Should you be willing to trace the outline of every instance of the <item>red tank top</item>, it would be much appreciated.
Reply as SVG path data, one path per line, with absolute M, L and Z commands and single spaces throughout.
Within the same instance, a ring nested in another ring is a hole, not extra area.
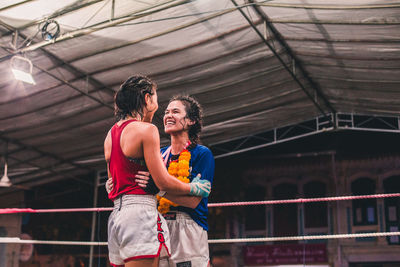
M 113 183 L 113 190 L 109 193 L 108 197 L 113 201 L 119 196 L 125 194 L 134 194 L 141 195 L 148 194 L 136 183 L 134 178 L 138 171 L 144 170 L 147 171 L 147 167 L 146 167 L 143 159 L 141 165 L 137 161 L 139 160 L 131 159 L 124 155 L 120 145 L 120 141 L 121 135 L 125 127 L 136 120 L 129 120 L 124 122 L 119 126 L 116 124 L 112 127 L 111 132 L 112 145 L 111 154 L 109 162 L 109 170 L 112 177 Z

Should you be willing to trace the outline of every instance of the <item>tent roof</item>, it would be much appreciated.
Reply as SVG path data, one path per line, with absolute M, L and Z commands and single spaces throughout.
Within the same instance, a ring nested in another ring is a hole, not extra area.
M 0 137 L 4 144 L 8 144 L 6 152 L 10 179 L 15 185 L 31 187 L 64 179 L 80 180 L 83 175 L 105 168 L 102 152 L 104 137 L 113 123 L 113 94 L 125 79 L 135 73 L 146 74 L 157 82 L 160 106 L 154 121 L 157 126 L 162 126 L 162 111 L 171 96 L 178 93 L 194 95 L 205 108 L 202 142 L 212 147 L 228 141 L 264 133 L 276 128 L 300 123 L 322 117 L 328 118 L 330 128 L 337 128 L 337 114 L 360 114 L 368 116 L 397 117 L 400 110 L 400 2 L 392 0 L 336 0 L 215 1 L 211 0 L 186 1 L 62 0 L 57 1 L 35 0 L 16 1 L 7 0 L 0 3 L 0 70 L 2 78 L 0 82 Z M 26 57 L 32 62 L 36 86 L 15 81 L 10 69 L 11 59 L 16 54 Z M 43 39 L 45 29 L 54 32 L 56 22 L 60 28 L 58 37 L 49 41 Z M 162 134 L 162 143 L 167 143 L 166 135 Z

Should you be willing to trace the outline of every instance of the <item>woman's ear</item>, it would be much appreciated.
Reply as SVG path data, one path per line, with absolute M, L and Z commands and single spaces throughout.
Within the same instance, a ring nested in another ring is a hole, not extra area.
M 145 101 L 146 105 L 148 105 L 152 103 L 152 98 L 150 94 L 148 93 L 146 93 L 145 96 Z
M 158 105 L 157 101 L 155 101 L 150 93 L 146 93 L 145 96 L 145 104 L 146 104 L 144 108 L 148 112 L 154 112 L 158 109 Z

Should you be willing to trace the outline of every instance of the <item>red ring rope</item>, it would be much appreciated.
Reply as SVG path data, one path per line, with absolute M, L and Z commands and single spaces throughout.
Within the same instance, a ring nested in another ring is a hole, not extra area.
M 400 197 L 400 193 L 393 193 L 389 194 L 377 194 L 369 195 L 347 196 L 330 197 L 316 198 L 301 198 L 297 199 L 277 200 L 256 201 L 244 202 L 236 202 L 214 203 L 209 203 L 207 207 L 221 207 L 234 206 L 257 205 L 272 205 L 279 204 L 298 203 L 321 202 L 335 201 L 350 200 L 362 199 L 381 198 Z M 114 209 L 111 207 L 105 207 L 101 208 L 84 208 L 44 209 L 18 208 L 10 208 L 0 209 L 0 214 L 28 213 L 41 213 L 64 212 L 92 212 L 111 211 Z

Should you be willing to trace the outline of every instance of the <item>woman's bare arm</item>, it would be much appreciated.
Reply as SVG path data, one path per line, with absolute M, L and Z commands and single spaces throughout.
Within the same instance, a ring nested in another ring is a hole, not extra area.
M 140 129 L 139 135 L 136 130 L 136 135 L 130 136 L 128 131 L 126 138 L 138 141 L 138 136 L 141 136 L 140 145 L 143 149 L 143 154 L 148 168 L 150 172 L 155 179 L 153 179 L 157 187 L 163 191 L 167 190 L 171 193 L 178 195 L 188 195 L 203 197 L 208 197 L 211 190 L 211 185 L 209 181 L 194 180 L 188 184 L 182 182 L 169 175 L 162 161 L 158 148 L 160 143 L 159 138 L 158 130 L 153 124 L 145 124 Z M 138 150 L 137 143 L 136 146 L 128 146 L 126 154 L 137 156 Z M 105 157 L 108 162 L 109 158 L 107 155 L 107 150 L 111 146 L 106 145 L 107 141 L 105 141 Z M 110 189 L 106 187 L 108 193 Z M 142 150 L 141 148 L 139 154 Z
M 182 182 L 178 180 L 173 176 L 169 175 L 163 163 L 159 150 L 160 145 L 159 134 L 158 130 L 155 126 L 151 124 L 147 124 L 144 128 L 144 133 L 140 136 L 143 136 L 143 151 L 146 164 L 153 178 L 155 183 L 160 190 L 165 191 L 172 193 L 185 195 L 190 193 L 190 185 Z
M 181 206 L 182 206 L 194 209 L 196 208 L 202 199 L 201 197 L 191 196 L 187 196 L 171 194 L 172 193 L 167 192 L 163 197 Z
M 178 195 L 168 192 L 163 196 L 166 198 L 180 205 L 180 206 L 184 206 L 192 209 L 196 208 L 202 199 L 201 197 L 192 196 L 184 195 Z M 140 171 L 135 175 L 135 180 L 141 187 L 145 188 L 148 186 L 150 178 L 150 173 L 145 171 Z M 107 181 L 109 189 L 110 187 L 111 189 L 112 182 Z
M 111 148 L 112 144 L 111 135 L 111 131 L 109 131 L 104 142 L 104 154 L 106 162 L 108 162 L 110 158 L 111 154 Z
M 107 165 L 107 170 L 108 176 L 110 179 L 111 175 L 109 169 L 109 162 L 111 155 L 112 142 L 111 137 L 111 129 L 108 133 L 106 138 L 104 142 L 104 154 Z

